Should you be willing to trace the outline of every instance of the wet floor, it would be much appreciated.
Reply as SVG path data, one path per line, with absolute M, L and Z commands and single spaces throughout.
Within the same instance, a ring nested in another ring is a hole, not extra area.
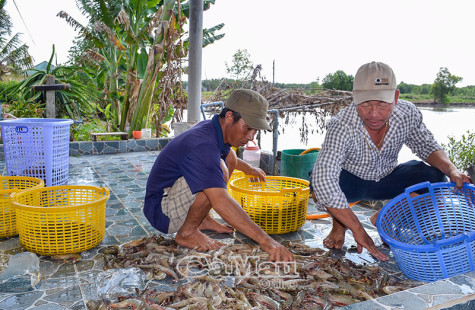
M 32 289 L 25 292 L 12 292 L 0 289 L 0 309 L 86 309 L 87 300 L 99 299 L 97 288 L 97 275 L 104 271 L 104 263 L 101 251 L 107 246 L 120 244 L 158 233 L 148 222 L 142 212 L 146 184 L 149 172 L 159 151 L 124 153 L 109 155 L 99 155 L 70 157 L 69 185 L 90 185 L 109 188 L 111 196 L 107 204 L 105 237 L 100 245 L 90 250 L 81 253 L 81 260 L 76 263 L 53 262 L 49 257 L 40 256 L 40 282 Z M 471 273 L 445 281 L 441 284 L 433 283 L 428 287 L 421 284 L 418 292 L 400 292 L 405 294 L 400 299 L 387 296 L 385 301 L 371 303 L 371 309 L 422 309 L 430 305 L 438 304 L 474 293 L 475 281 Z M 307 222 L 298 232 L 272 236 L 279 242 L 286 240 L 305 244 L 315 247 L 323 248 L 323 240 L 331 228 L 331 219 L 327 218 Z M 393 257 L 389 262 L 381 263 L 375 260 L 365 250 L 361 255 L 354 252 L 355 243 L 349 231 L 346 237 L 346 247 L 341 251 L 334 251 L 333 256 L 343 256 L 357 263 L 379 265 L 394 274 L 403 277 Z M 356 204 L 352 209 L 383 252 L 392 258 L 389 248 L 381 245 L 381 240 L 374 226 L 368 220 L 375 210 L 371 205 Z M 0 262 L 4 267 L 11 255 L 25 251 L 20 245 L 18 237 L 0 239 Z M 231 235 L 214 236 L 230 244 L 234 239 L 243 240 L 248 238 L 238 232 Z M 352 306 L 353 309 L 368 308 L 364 302 Z M 308 213 L 316 212 L 313 203 L 309 201 Z M 0 161 L 0 171 L 4 172 L 4 161 Z M 466 291 L 456 290 L 463 285 Z M 435 299 L 442 294 L 446 297 Z M 417 299 L 416 303 L 411 298 Z

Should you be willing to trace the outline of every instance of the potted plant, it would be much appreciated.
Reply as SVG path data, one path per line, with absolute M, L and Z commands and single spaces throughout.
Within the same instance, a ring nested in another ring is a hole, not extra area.
M 458 168 L 463 171 L 466 171 L 470 178 L 475 182 L 475 133 L 468 130 L 464 135 L 463 133 L 460 139 L 456 139 L 453 137 L 449 137 L 449 142 L 447 145 L 443 144 L 442 145 L 446 152 L 449 158 L 454 164 Z

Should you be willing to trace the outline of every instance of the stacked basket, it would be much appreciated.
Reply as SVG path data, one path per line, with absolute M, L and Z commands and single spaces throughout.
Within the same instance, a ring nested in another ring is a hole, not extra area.
M 402 272 L 409 278 L 420 281 L 434 281 L 475 270 L 475 185 L 464 184 L 463 188 L 455 190 L 455 183 L 433 183 L 425 182 L 407 188 L 405 192 L 395 198 L 382 208 L 377 220 L 377 227 L 383 241 L 389 245 Z
M 69 140 L 71 120 L 57 119 L 17 119 L 0 121 L 4 146 L 6 173 L 11 176 L 2 178 L 3 186 L 0 217 L 0 237 L 13 236 L 18 232 L 22 246 L 28 250 L 43 255 L 51 255 L 77 253 L 92 248 L 101 242 L 105 234 L 105 215 L 106 201 L 110 198 L 109 189 L 90 186 L 68 186 L 69 176 Z
M 0 237 L 9 237 L 18 235 L 15 210 L 11 203 L 10 195 L 29 189 L 40 188 L 44 186 L 43 180 L 32 177 L 10 176 L 3 177 L 0 177 L 1 190 L 0 191 Z
M 49 186 L 64 185 L 68 184 L 69 168 L 69 147 L 70 125 L 74 121 L 66 119 L 46 119 L 26 118 L 22 119 L 4 120 L 0 122 L 4 148 L 6 172 L 8 176 L 27 176 L 39 178 L 45 180 L 45 186 Z

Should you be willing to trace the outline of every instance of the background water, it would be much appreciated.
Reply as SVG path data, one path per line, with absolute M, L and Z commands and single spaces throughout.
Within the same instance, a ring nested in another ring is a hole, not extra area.
M 453 107 L 445 108 L 419 107 L 423 115 L 423 120 L 427 127 L 434 135 L 438 142 L 447 144 L 450 136 L 458 138 L 468 130 L 475 132 L 475 107 Z M 294 117 L 288 125 L 284 125 L 284 119 L 280 118 L 279 124 L 278 151 L 289 149 L 305 149 L 313 147 L 321 147 L 324 139 L 324 133 L 309 133 L 308 139 L 308 143 L 302 142 L 300 138 L 301 119 L 304 117 L 306 123 L 309 127 L 309 132 L 316 129 L 314 116 L 307 114 L 308 115 Z M 272 133 L 266 133 L 261 135 L 261 149 L 272 152 Z M 404 162 L 413 159 L 419 159 L 405 145 L 399 154 L 399 161 Z

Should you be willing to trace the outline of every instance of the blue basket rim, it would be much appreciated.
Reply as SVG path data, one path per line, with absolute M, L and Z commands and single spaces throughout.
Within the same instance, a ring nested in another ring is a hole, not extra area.
M 440 182 L 436 183 L 422 182 L 406 188 L 405 192 L 398 195 L 385 205 L 380 211 L 377 218 L 376 225 L 378 231 L 382 240 L 389 245 L 406 250 L 410 250 L 416 252 L 424 252 L 438 250 L 440 245 L 431 244 L 427 245 L 413 245 L 401 242 L 389 237 L 383 230 L 381 226 L 381 222 L 383 217 L 394 204 L 398 202 L 403 198 L 407 197 L 409 193 L 419 189 L 432 187 L 433 188 L 446 188 L 448 187 L 455 188 L 455 182 Z M 444 244 L 456 241 L 463 241 L 467 239 L 470 241 L 475 240 L 475 230 L 469 233 L 465 233 L 442 240 Z M 475 184 L 464 183 L 462 188 L 471 190 L 475 192 Z
M 69 119 L 62 119 L 42 118 L 17 118 L 19 119 L 14 119 L 4 120 L 0 121 L 0 125 L 10 125 L 14 126 L 23 125 L 48 126 L 60 126 L 69 125 L 73 123 L 73 120 Z

